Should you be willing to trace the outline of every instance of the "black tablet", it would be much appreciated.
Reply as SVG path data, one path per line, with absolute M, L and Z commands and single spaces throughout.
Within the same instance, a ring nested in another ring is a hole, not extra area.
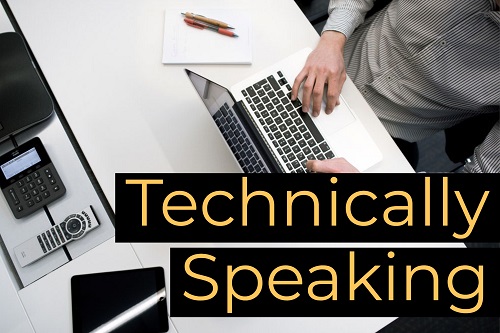
M 100 332 L 141 332 L 145 333 L 152 332 L 168 332 L 168 316 L 164 272 L 162 267 L 149 268 L 81 275 L 73 276 L 71 280 L 73 327 L 73 333 Z

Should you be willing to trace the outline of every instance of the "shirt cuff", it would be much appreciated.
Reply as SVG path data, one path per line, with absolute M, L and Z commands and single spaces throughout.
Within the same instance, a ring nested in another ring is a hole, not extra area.
M 357 11 L 347 9 L 335 8 L 331 12 L 322 32 L 331 30 L 341 32 L 348 38 L 352 35 L 353 31 L 364 21 L 364 16 Z

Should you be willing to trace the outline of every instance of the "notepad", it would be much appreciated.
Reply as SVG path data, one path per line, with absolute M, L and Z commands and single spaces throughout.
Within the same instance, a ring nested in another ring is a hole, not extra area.
M 171 8 L 165 11 L 164 41 L 162 62 L 165 64 L 251 64 L 252 60 L 252 35 L 250 18 L 244 13 L 231 10 L 201 9 L 196 8 L 185 8 L 176 10 Z M 197 14 L 216 19 L 227 23 L 236 29 L 233 30 L 239 37 L 229 37 L 207 29 L 201 30 L 187 25 L 184 21 L 184 16 L 180 13 L 192 11 Z

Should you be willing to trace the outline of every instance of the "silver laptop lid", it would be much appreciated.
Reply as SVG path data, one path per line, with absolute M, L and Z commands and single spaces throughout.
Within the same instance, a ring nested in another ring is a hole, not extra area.
M 246 113 L 245 107 L 241 103 L 236 101 L 228 89 L 191 71 L 186 69 L 188 76 L 232 152 L 243 172 L 254 173 L 280 172 L 280 169 L 273 160 L 271 153 L 266 147 L 259 133 Z

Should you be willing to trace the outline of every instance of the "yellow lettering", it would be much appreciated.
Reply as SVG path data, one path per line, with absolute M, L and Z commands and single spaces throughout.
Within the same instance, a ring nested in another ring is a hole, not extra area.
M 466 314 L 472 313 L 478 310 L 482 306 L 483 298 L 483 267 L 484 266 L 480 265 L 478 270 L 470 266 L 464 265 L 457 267 L 451 271 L 448 280 L 448 287 L 451 293 L 456 297 L 463 299 L 470 299 L 478 295 L 478 300 L 476 304 L 473 308 L 465 309 L 459 308 L 453 305 L 449 306 L 453 311 Z M 456 273 L 463 270 L 468 270 L 474 272 L 478 279 L 478 284 L 476 290 L 470 294 L 466 294 L 458 293 L 454 287 L 453 283 L 453 279 Z
M 161 180 L 155 179 L 151 180 L 128 179 L 127 178 L 126 183 L 127 185 L 132 184 L 138 184 L 142 185 L 142 201 L 141 199 L 142 205 L 142 226 L 147 226 L 147 185 L 152 184 L 163 184 L 163 180 Z
M 211 193 L 207 196 L 203 202 L 202 209 L 204 218 L 211 224 L 217 226 L 225 226 L 229 224 L 233 221 L 232 217 L 229 218 L 224 221 L 214 221 L 208 213 L 208 204 L 210 200 L 214 197 L 219 195 L 224 196 L 232 200 L 233 196 L 229 193 L 225 191 L 216 191 Z
M 291 196 L 291 191 L 287 191 L 287 226 L 292 226 L 292 206 L 293 202 L 297 197 L 302 196 L 306 196 L 310 197 L 313 201 L 314 209 L 314 226 L 319 226 L 319 203 L 318 199 L 315 194 L 309 191 L 300 191 L 292 195 Z
M 302 278 L 300 273 L 294 266 L 283 265 L 278 267 L 273 270 L 269 277 L 269 288 L 272 294 L 278 299 L 285 301 L 290 301 L 295 299 L 301 295 L 297 292 L 290 296 L 284 296 L 276 292 L 274 285 L 298 285 L 302 284 Z M 297 279 L 298 280 L 292 281 L 276 281 L 274 280 L 277 273 L 284 270 L 288 270 L 294 273 Z
M 320 265 L 314 267 L 309 270 L 311 274 L 312 273 L 319 270 L 325 270 L 331 273 L 332 279 L 328 281 L 326 280 L 323 281 L 319 280 L 314 282 L 309 285 L 308 289 L 308 293 L 311 299 L 318 301 L 323 301 L 327 300 L 331 298 L 333 300 L 337 300 L 337 276 L 336 272 L 332 267 L 324 265 Z M 322 296 L 318 296 L 313 293 L 313 288 L 318 285 L 327 285 L 325 284 L 331 285 L 332 291 L 328 295 Z
M 409 227 L 412 226 L 412 219 L 413 213 L 412 199 L 410 195 L 406 192 L 402 191 L 393 191 L 385 195 L 385 198 L 388 198 L 397 195 L 403 196 L 407 201 L 407 206 L 394 206 L 387 208 L 384 212 L 384 220 L 388 225 L 395 226 L 401 226 L 407 223 Z M 389 217 L 389 213 L 394 210 L 407 210 L 407 215 L 405 219 L 399 222 L 392 221 Z
M 194 219 L 192 217 L 184 221 L 177 221 L 170 217 L 169 210 L 196 210 L 196 203 L 194 199 L 190 193 L 183 191 L 174 191 L 168 195 L 165 199 L 163 203 L 163 213 L 166 220 L 170 223 L 176 226 L 186 226 L 193 222 Z M 169 206 L 168 204 L 171 198 L 178 195 L 183 196 L 187 198 L 190 202 L 190 206 Z
M 350 295 L 349 300 L 355 300 L 355 296 L 354 293 L 357 288 L 362 284 L 363 284 L 376 300 L 381 300 L 380 296 L 376 293 L 372 286 L 371 286 L 367 280 L 381 265 L 376 265 L 359 280 L 356 283 L 354 279 L 355 275 L 354 266 L 355 266 L 354 259 L 354 251 L 350 251 L 350 265 L 349 270 L 350 268 L 349 285 Z
M 196 259 L 207 259 L 215 262 L 216 258 L 210 255 L 206 254 L 196 254 L 189 257 L 186 261 L 184 267 L 187 274 L 193 278 L 208 282 L 212 285 L 212 291 L 209 295 L 203 296 L 199 296 L 193 295 L 185 291 L 183 295 L 188 298 L 192 300 L 199 301 L 203 301 L 208 300 L 212 298 L 216 295 L 218 290 L 218 286 L 215 280 L 209 277 L 199 274 L 193 272 L 190 267 L 191 262 Z
M 350 221 L 355 224 L 359 226 L 368 226 L 374 223 L 377 219 L 374 217 L 367 221 L 360 221 L 355 218 L 352 213 L 351 209 L 352 203 L 354 199 L 362 195 L 369 196 L 372 200 L 376 200 L 377 196 L 371 192 L 367 191 L 358 191 L 351 195 L 346 203 L 346 213 Z
M 239 300 L 246 301 L 252 300 L 259 295 L 262 289 L 262 277 L 259 271 L 255 268 L 251 266 L 247 265 L 239 266 L 233 271 L 232 266 L 228 265 L 227 268 L 227 313 L 232 313 L 232 302 L 233 296 Z M 233 281 L 234 277 L 238 272 L 243 270 L 251 271 L 257 278 L 257 287 L 255 291 L 251 295 L 245 296 L 240 295 L 235 292 L 233 286 Z
M 433 280 L 433 300 L 438 300 L 439 298 L 438 285 L 438 275 L 436 271 L 433 267 L 426 265 L 422 265 L 418 266 L 413 269 L 412 269 L 410 265 L 406 266 L 406 286 L 407 284 L 406 293 L 406 300 L 411 300 L 411 293 L 412 287 L 411 283 L 412 279 L 414 273 L 418 271 L 428 271 L 432 274 Z
M 465 234 L 460 235 L 456 233 L 453 234 L 454 237 L 458 239 L 464 239 L 468 237 L 471 233 L 476 223 L 480 213 L 483 207 L 489 193 L 489 191 L 485 191 L 479 204 L 478 208 L 477 208 L 473 218 L 471 218 L 470 214 L 459 191 L 455 191 L 455 194 L 458 200 L 463 211 L 469 225 L 467 230 Z
M 252 197 L 257 196 L 264 196 L 268 200 L 269 204 L 269 225 L 274 227 L 274 200 L 272 196 L 268 192 L 264 191 L 255 191 L 248 195 L 247 177 L 243 177 L 242 182 L 242 225 L 247 227 L 247 215 L 248 211 L 247 210 L 248 202 Z

